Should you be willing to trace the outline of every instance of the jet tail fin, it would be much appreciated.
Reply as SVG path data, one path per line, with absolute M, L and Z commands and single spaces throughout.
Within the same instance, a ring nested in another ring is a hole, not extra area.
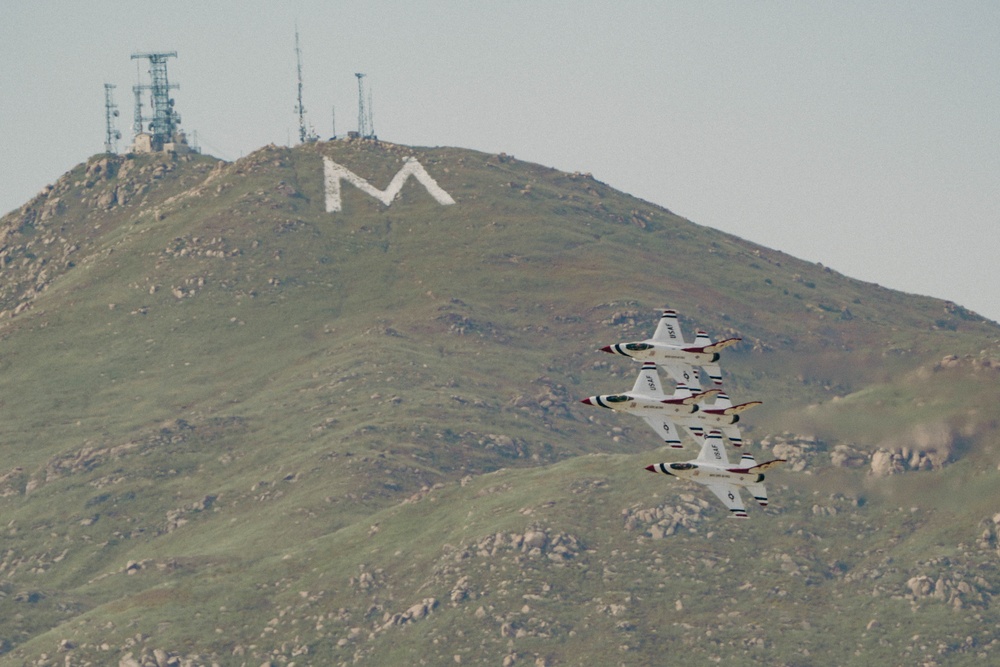
M 684 337 L 678 321 L 678 316 L 675 310 L 667 308 L 662 311 L 661 318 L 654 333 L 652 340 L 657 342 L 684 345 Z
M 633 386 L 632 393 L 658 398 L 664 396 L 661 381 L 657 369 L 656 364 L 652 362 L 644 362 Z

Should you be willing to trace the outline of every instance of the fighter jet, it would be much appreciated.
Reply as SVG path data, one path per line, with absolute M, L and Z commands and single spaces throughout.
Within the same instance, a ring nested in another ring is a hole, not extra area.
M 763 471 L 784 461 L 784 459 L 776 459 L 758 465 L 749 453 L 744 453 L 738 465 L 730 465 L 725 450 L 720 432 L 713 430 L 706 435 L 699 457 L 691 461 L 649 465 L 645 469 L 651 472 L 657 472 L 697 482 L 706 486 L 725 504 L 733 517 L 748 518 L 738 487 L 746 487 L 761 506 L 766 507 L 768 503 Z
M 735 424 L 740 420 L 739 413 L 761 403 L 756 401 L 734 406 L 728 396 L 716 388 L 702 392 L 697 382 L 697 372 L 693 376 L 694 388 L 678 382 L 673 395 L 667 396 L 663 391 L 656 364 L 652 362 L 644 362 L 632 391 L 626 394 L 593 396 L 582 400 L 585 404 L 636 414 L 644 419 L 663 439 L 666 444 L 674 448 L 683 447 L 676 424 L 683 427 L 698 444 L 702 443 L 705 428 L 721 430 L 735 447 L 743 446 L 740 429 Z M 715 403 L 709 404 L 702 402 L 716 394 Z
M 721 430 L 734 446 L 741 447 L 743 443 L 740 430 L 735 424 L 740 420 L 740 414 L 748 409 L 761 404 L 761 401 L 753 401 L 734 406 L 727 394 L 721 392 L 716 395 L 714 403 L 710 404 L 700 403 L 698 412 L 691 416 L 700 426 Z
M 623 355 L 641 361 L 650 361 L 664 366 L 676 381 L 681 381 L 675 373 L 685 365 L 702 367 L 717 386 L 722 384 L 721 370 L 717 362 L 720 358 L 719 351 L 741 340 L 740 338 L 730 338 L 713 343 L 705 331 L 697 331 L 695 340 L 692 344 L 685 343 L 675 310 L 665 308 L 652 338 L 637 342 L 620 343 L 603 347 L 602 351 Z
M 656 364 L 652 362 L 644 363 L 631 391 L 620 394 L 592 396 L 581 400 L 582 403 L 634 414 L 644 419 L 663 439 L 666 444 L 675 448 L 682 447 L 677 428 L 672 419 L 691 416 L 698 411 L 698 402 L 720 391 L 716 389 L 707 392 L 693 393 L 684 385 L 679 385 L 674 396 L 667 396 L 663 391 Z M 697 434 L 692 433 L 692 437 L 699 438 Z

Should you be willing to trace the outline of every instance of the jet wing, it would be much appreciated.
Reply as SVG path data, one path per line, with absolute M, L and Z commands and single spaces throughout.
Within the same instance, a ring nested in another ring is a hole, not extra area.
M 656 417 L 645 415 L 641 415 L 644 420 L 663 439 L 666 444 L 673 448 L 683 448 L 676 425 L 670 419 Z
M 678 346 L 685 345 L 683 335 L 678 320 L 677 311 L 670 309 L 665 309 L 662 314 L 659 322 L 651 340 L 654 342 Z
M 700 375 L 698 371 L 690 365 L 682 363 L 671 363 L 669 364 L 662 364 L 663 368 L 667 371 L 668 375 L 679 385 L 683 385 L 690 389 L 693 393 L 701 392 Z
M 737 487 L 731 484 L 718 482 L 714 482 L 706 485 L 726 506 L 729 509 L 731 516 L 741 518 L 748 518 L 747 514 Z
M 664 395 L 660 379 L 655 363 L 651 362 L 644 362 L 637 377 L 631 393 L 638 395 L 660 398 L 665 396 Z
M 681 424 L 696 443 L 702 443 L 704 438 L 704 429 L 698 424 Z
M 764 484 L 761 483 L 749 485 L 747 487 L 748 492 L 752 494 L 755 500 L 763 507 L 768 507 L 768 501 L 767 492 Z
M 707 363 L 702 366 L 706 373 L 715 385 L 722 385 L 721 367 L 716 363 Z
M 752 457 L 745 453 L 740 463 L 750 463 L 754 464 L 746 467 L 729 468 L 730 472 L 745 474 L 766 470 L 779 464 L 786 462 L 786 459 L 779 459 L 771 460 L 761 464 L 755 464 Z
M 724 434 L 731 442 L 736 447 L 741 447 L 743 443 L 739 427 L 732 425 L 721 425 L 720 428 Z

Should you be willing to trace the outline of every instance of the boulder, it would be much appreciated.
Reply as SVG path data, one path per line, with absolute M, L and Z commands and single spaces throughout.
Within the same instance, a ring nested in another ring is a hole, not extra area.
M 903 471 L 892 452 L 884 449 L 880 449 L 872 455 L 871 462 L 871 473 L 876 477 L 883 477 Z
M 546 546 L 548 539 L 545 533 L 541 531 L 528 531 L 524 536 L 524 543 L 525 548 L 530 549 L 537 548 L 542 550 Z

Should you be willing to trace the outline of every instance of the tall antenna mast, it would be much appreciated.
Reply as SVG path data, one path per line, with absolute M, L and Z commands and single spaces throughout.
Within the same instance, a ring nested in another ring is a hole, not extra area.
M 133 90 L 135 101 L 134 110 L 133 133 L 135 135 L 142 133 L 144 128 L 144 123 L 142 111 L 142 92 L 149 87 L 139 83 L 139 65 L 137 61 L 136 65 L 137 73 L 136 79 L 137 83 L 133 86 Z
M 303 87 L 302 76 L 301 53 L 299 43 L 299 34 L 296 24 L 295 33 L 295 47 L 297 66 L 297 104 L 295 110 L 297 112 L 299 120 L 299 137 L 300 143 L 306 142 L 307 134 L 304 115 L 305 111 L 302 99 Z
M 174 142 L 174 136 L 180 125 L 180 116 L 174 110 L 174 101 L 169 95 L 170 90 L 179 88 L 179 84 L 169 84 L 167 74 L 167 58 L 177 57 L 177 52 L 164 52 L 162 53 L 134 53 L 130 58 L 135 59 L 145 58 L 149 60 L 151 83 L 148 87 L 152 95 L 153 118 L 150 125 L 151 135 L 151 143 L 154 150 L 162 150 L 164 144 Z
M 301 52 L 299 44 L 299 33 L 296 24 L 295 35 L 295 47 L 297 66 L 297 104 L 295 110 L 298 115 L 299 123 L 299 137 L 300 143 L 311 142 L 316 141 L 318 137 L 307 128 L 305 117 L 305 111 L 303 103 L 303 86 L 302 69 Z
M 369 84 L 368 91 L 368 105 L 367 109 L 368 113 L 368 124 L 369 138 L 377 138 L 375 133 L 373 117 L 372 90 Z
M 121 134 L 116 128 L 115 118 L 119 116 L 118 106 L 114 103 L 113 96 L 114 84 L 105 83 L 106 134 L 105 149 L 105 153 L 117 153 L 117 140 L 121 138 Z
M 369 138 L 371 134 L 369 127 L 369 119 L 365 109 L 365 99 L 363 81 L 365 73 L 354 73 L 358 80 L 358 102 L 359 106 L 358 113 L 358 135 L 362 138 Z

